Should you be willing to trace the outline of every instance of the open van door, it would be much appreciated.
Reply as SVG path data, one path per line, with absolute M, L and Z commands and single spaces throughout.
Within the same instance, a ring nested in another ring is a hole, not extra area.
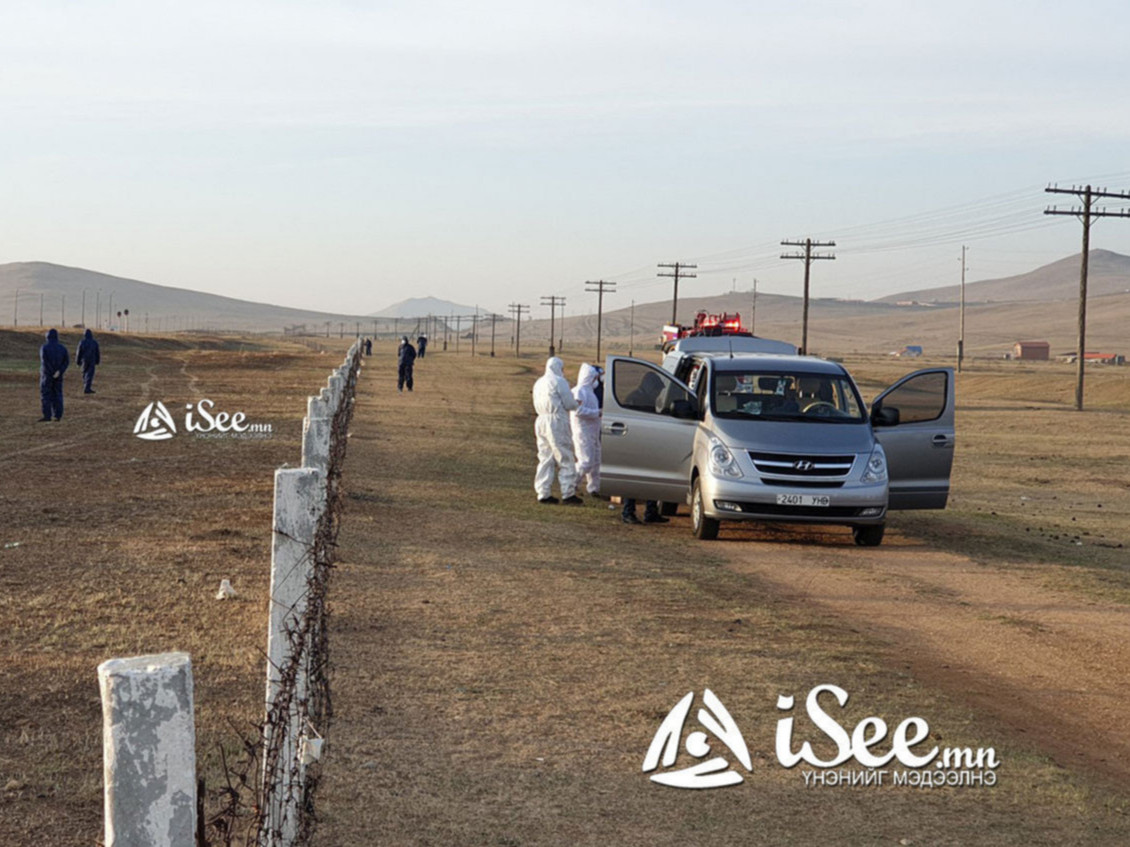
M 637 499 L 685 502 L 688 494 L 693 446 L 699 419 L 697 399 L 687 386 L 662 369 L 646 361 L 627 357 L 609 356 L 606 361 L 606 382 L 601 431 L 601 494 Z
M 955 404 L 954 373 L 952 368 L 931 368 L 908 374 L 884 391 L 872 404 L 871 421 L 877 440 L 882 444 L 887 457 L 889 478 L 889 510 L 944 509 L 948 497 L 955 442 L 954 408 Z

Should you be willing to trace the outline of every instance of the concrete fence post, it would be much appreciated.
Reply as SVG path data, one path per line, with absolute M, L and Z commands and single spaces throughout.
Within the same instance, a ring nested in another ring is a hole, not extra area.
M 302 456 L 301 463 L 303 467 L 318 469 L 324 476 L 328 474 L 332 427 L 332 416 L 328 414 L 326 404 L 316 397 L 309 397 L 308 402 L 308 411 L 303 426 Z
M 333 399 L 333 408 L 335 413 L 342 408 L 345 383 L 343 378 L 336 373 L 329 377 L 330 388 Z
M 321 472 L 312 468 L 276 470 L 268 642 L 267 708 L 269 719 L 282 692 L 293 693 L 283 715 L 275 714 L 275 724 L 268 720 L 265 729 L 265 749 L 278 748 L 277 762 L 264 761 L 264 781 L 266 845 L 285 847 L 294 843 L 298 827 L 304 788 L 304 773 L 299 754 L 306 715 L 308 646 L 303 637 L 309 585 L 314 566 L 313 545 L 318 522 L 326 506 L 325 482 Z M 284 737 L 276 741 L 273 735 L 282 732 Z
M 196 784 L 192 670 L 189 656 L 183 652 L 106 660 L 98 667 L 103 713 L 105 847 L 194 847 L 196 831 Z

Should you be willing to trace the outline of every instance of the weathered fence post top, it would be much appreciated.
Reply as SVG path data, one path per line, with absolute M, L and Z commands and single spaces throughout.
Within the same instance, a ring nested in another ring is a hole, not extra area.
M 108 660 L 97 667 L 103 708 L 105 847 L 194 847 L 196 831 L 196 787 L 192 668 L 187 653 L 170 653 Z

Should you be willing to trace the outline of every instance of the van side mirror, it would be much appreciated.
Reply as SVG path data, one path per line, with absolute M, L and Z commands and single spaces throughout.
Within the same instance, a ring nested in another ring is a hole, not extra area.
M 692 419 L 698 417 L 698 412 L 697 403 L 692 399 L 685 399 L 683 400 L 676 400 L 671 404 L 670 412 L 673 417 L 685 419 Z
M 899 424 L 900 415 L 898 408 L 885 407 L 878 403 L 873 406 L 871 413 L 871 422 L 873 426 L 895 426 Z

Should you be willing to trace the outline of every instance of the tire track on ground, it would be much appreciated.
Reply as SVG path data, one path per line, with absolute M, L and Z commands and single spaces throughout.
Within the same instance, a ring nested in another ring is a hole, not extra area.
M 1130 776 L 1130 680 L 1124 670 L 1130 666 L 1130 607 L 1046 587 L 1046 579 L 1063 568 L 1017 564 L 1004 569 L 925 547 L 897 534 L 880 550 L 857 549 L 829 533 L 821 541 L 803 546 L 764 541 L 764 530 L 742 528 L 732 532 L 754 543 L 724 543 L 719 546 L 734 570 L 755 575 L 788 599 L 816 606 L 891 645 L 888 654 L 926 683 L 936 684 L 994 716 L 1065 766 L 1085 768 L 1124 784 Z

